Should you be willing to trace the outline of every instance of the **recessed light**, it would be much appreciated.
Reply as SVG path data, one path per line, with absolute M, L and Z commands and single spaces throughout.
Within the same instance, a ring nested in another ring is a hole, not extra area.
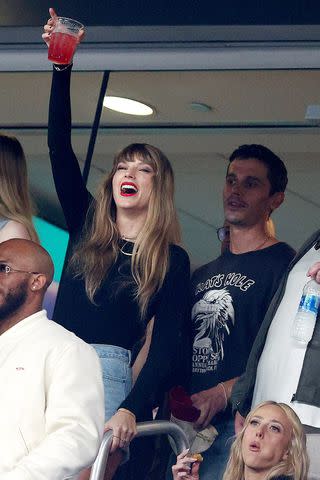
M 208 112 L 212 110 L 212 107 L 206 104 L 198 102 L 193 102 L 189 104 L 190 108 L 194 111 L 203 112 Z
M 127 98 L 112 96 L 104 96 L 103 106 L 112 110 L 130 115 L 146 116 L 154 114 L 154 110 L 149 106 L 138 101 Z
M 311 123 L 319 123 L 320 121 L 320 105 L 318 104 L 311 104 L 313 105 L 308 105 L 306 111 L 305 116 L 305 120 L 309 121 Z

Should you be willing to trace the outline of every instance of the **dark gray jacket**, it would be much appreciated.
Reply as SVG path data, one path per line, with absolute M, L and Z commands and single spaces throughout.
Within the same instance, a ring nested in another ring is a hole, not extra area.
M 252 348 L 247 364 L 245 373 L 239 378 L 238 382 L 234 385 L 231 399 L 233 411 L 238 410 L 242 416 L 246 416 L 250 410 L 259 360 L 263 350 L 270 325 L 284 294 L 289 273 L 295 265 L 316 242 L 320 242 L 320 230 L 318 230 L 304 244 L 290 264 L 269 307 Z M 319 372 L 320 364 L 320 312 L 318 312 L 317 320 L 312 339 L 309 343 L 306 352 L 297 390 L 294 396 L 294 400 L 300 402 L 315 406 L 320 407 L 320 376 Z

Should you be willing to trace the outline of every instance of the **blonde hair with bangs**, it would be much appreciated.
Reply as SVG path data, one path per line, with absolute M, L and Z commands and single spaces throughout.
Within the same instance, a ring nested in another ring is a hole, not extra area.
M 84 236 L 73 253 L 70 264 L 76 275 L 84 277 L 86 292 L 91 302 L 95 303 L 95 296 L 108 272 L 117 259 L 119 252 L 119 240 L 120 236 L 116 223 L 116 206 L 113 198 L 112 187 L 112 179 L 120 162 L 129 162 L 137 159 L 152 166 L 155 172 L 152 191 L 150 197 L 146 221 L 134 243 L 133 254 L 131 258 L 131 268 L 133 277 L 136 283 L 136 296 L 142 318 L 146 313 L 149 300 L 161 287 L 169 267 L 169 244 L 180 244 L 181 240 L 180 229 L 174 205 L 174 176 L 169 160 L 158 148 L 147 144 L 131 144 L 116 155 L 111 173 L 103 180 L 98 191 L 96 201 L 92 203 L 86 219 Z
M 0 216 L 10 220 L 16 221 L 22 224 L 27 230 L 32 241 L 39 242 L 39 239 L 32 222 L 33 208 L 29 192 L 26 159 L 21 145 L 17 138 L 0 133 Z
M 292 428 L 292 433 L 288 448 L 288 453 L 287 457 L 269 471 L 264 480 L 270 480 L 281 475 L 290 476 L 295 480 L 307 480 L 309 461 L 306 449 L 306 437 L 300 420 L 292 408 L 285 404 L 272 401 L 267 401 L 258 405 L 249 413 L 245 420 L 244 426 L 232 445 L 229 460 L 222 480 L 244 480 L 244 470 L 245 466 L 242 454 L 242 441 L 245 431 L 251 420 L 256 414 L 257 410 L 264 406 L 273 405 L 279 407 L 286 416 L 289 421 Z

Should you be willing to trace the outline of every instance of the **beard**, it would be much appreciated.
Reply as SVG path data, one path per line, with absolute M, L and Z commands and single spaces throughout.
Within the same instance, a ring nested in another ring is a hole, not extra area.
M 0 302 L 0 321 L 6 320 L 9 317 L 18 311 L 21 306 L 25 303 L 27 297 L 28 291 L 28 281 L 26 280 L 14 289 L 9 290 L 9 291 L 3 298 L 2 305 Z

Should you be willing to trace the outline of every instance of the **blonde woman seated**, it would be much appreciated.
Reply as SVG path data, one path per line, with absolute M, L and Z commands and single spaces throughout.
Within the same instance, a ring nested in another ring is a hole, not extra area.
M 13 238 L 19 238 L 32 240 L 38 243 L 39 239 L 32 223 L 32 218 L 33 210 L 29 192 L 26 159 L 20 142 L 14 137 L 0 133 L 0 242 Z
M 269 401 L 259 405 L 248 414 L 243 428 L 236 438 L 232 446 L 229 460 L 222 480 L 306 480 L 307 476 L 309 463 L 306 451 L 306 438 L 300 420 L 292 409 L 286 404 Z M 190 468 L 190 462 L 194 462 L 185 450 L 178 458 L 176 465 L 172 467 L 174 480 L 182 479 L 189 480 L 199 480 L 199 463 L 195 461 Z

